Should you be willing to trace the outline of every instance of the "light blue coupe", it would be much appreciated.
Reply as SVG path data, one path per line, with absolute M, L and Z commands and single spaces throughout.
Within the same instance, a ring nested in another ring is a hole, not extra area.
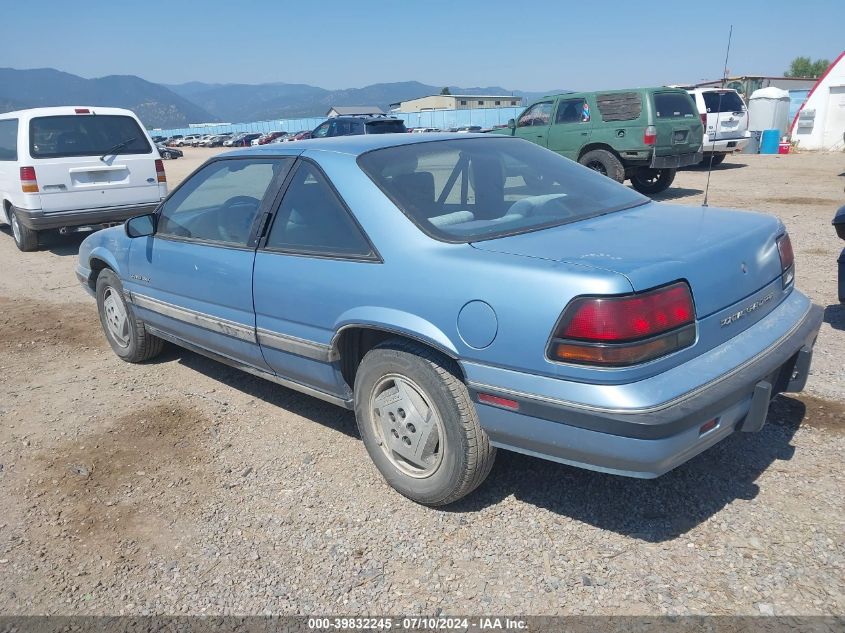
M 761 429 L 772 394 L 804 388 L 822 311 L 794 288 L 793 253 L 783 225 L 771 216 L 730 210 L 660 204 L 552 152 L 517 138 L 482 135 L 390 135 L 314 140 L 235 151 L 212 158 L 176 188 L 155 213 L 88 236 L 80 248 L 77 276 L 96 299 L 105 335 L 118 356 L 131 363 L 151 359 L 167 340 L 286 386 L 354 410 L 365 447 L 388 483 L 405 496 L 430 506 L 451 503 L 475 489 L 489 473 L 497 447 L 625 476 L 657 477 L 735 432 Z

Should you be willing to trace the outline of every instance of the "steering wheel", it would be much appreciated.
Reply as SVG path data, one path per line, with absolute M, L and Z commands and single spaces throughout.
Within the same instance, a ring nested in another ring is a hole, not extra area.
M 218 232 L 222 241 L 241 243 L 245 244 L 260 203 L 258 199 L 244 194 L 227 199 L 218 212 Z

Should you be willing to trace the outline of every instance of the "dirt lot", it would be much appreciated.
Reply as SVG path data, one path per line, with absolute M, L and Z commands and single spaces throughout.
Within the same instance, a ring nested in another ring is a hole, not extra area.
M 841 247 L 829 223 L 835 209 L 845 201 L 845 154 L 802 154 L 779 157 L 736 157 L 713 171 L 710 206 L 731 206 L 777 213 L 789 228 L 796 250 L 798 287 L 827 309 L 807 393 L 773 401 L 768 424 L 760 434 L 737 434 L 680 468 L 654 481 L 628 480 L 502 452 L 488 481 L 469 499 L 443 511 L 413 505 L 385 486 L 365 454 L 350 413 L 172 347 L 154 363 L 133 367 L 117 360 L 102 337 L 93 301 L 77 286 L 72 270 L 80 237 L 52 238 L 42 252 L 18 253 L 5 227 L 0 235 L 0 370 L 5 378 L 0 409 L 0 611 L 4 613 L 178 613 L 215 614 L 347 612 L 422 613 L 593 613 L 842 614 L 845 610 L 845 473 L 845 312 L 836 299 L 836 258 Z M 683 171 L 663 199 L 699 205 L 707 173 Z M 184 159 L 166 163 L 171 185 L 181 179 L 214 150 L 188 150 Z

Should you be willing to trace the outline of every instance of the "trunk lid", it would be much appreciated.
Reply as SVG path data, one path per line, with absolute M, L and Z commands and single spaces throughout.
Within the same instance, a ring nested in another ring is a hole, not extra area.
M 780 276 L 782 271 L 775 239 L 785 231 L 779 221 L 767 215 L 708 207 L 685 207 L 652 202 L 639 207 L 566 225 L 524 234 L 472 243 L 478 249 L 590 266 L 619 273 L 627 277 L 635 291 L 644 291 L 682 278 L 688 282 L 692 291 L 698 319 L 702 319 L 750 296 Z
M 46 212 L 97 208 L 158 202 L 161 197 L 157 180 L 154 157 L 150 155 L 140 156 L 118 156 L 106 163 L 101 162 L 98 157 L 73 157 L 40 161 L 33 161 L 41 195 L 42 209 Z
M 74 114 L 58 114 L 31 118 L 30 124 L 29 152 L 31 163 L 34 167 L 41 197 L 41 208 L 46 212 L 88 209 L 158 202 L 161 198 L 155 163 L 160 156 L 135 117 L 126 114 L 104 114 L 88 108 L 77 108 Z
M 706 111 L 708 141 L 738 139 L 743 138 L 748 128 L 748 119 L 747 108 L 738 93 L 733 90 L 710 90 L 701 92 Z
M 703 127 L 696 107 L 689 94 L 682 90 L 655 91 L 652 95 L 652 102 L 653 112 L 652 121 L 657 133 L 654 148 L 655 156 L 667 156 L 694 153 L 700 150 L 703 136 Z

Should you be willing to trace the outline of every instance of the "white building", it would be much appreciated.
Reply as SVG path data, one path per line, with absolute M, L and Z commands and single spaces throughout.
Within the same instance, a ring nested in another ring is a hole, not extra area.
M 809 94 L 807 99 L 794 118 L 791 128 L 791 140 L 796 143 L 799 149 L 841 151 L 845 146 L 845 52 L 843 52 L 819 79 Z
M 392 111 L 406 113 L 440 110 L 454 110 L 511 107 L 517 107 L 523 105 L 523 97 L 508 95 L 444 95 L 440 94 L 421 97 L 389 105 Z

